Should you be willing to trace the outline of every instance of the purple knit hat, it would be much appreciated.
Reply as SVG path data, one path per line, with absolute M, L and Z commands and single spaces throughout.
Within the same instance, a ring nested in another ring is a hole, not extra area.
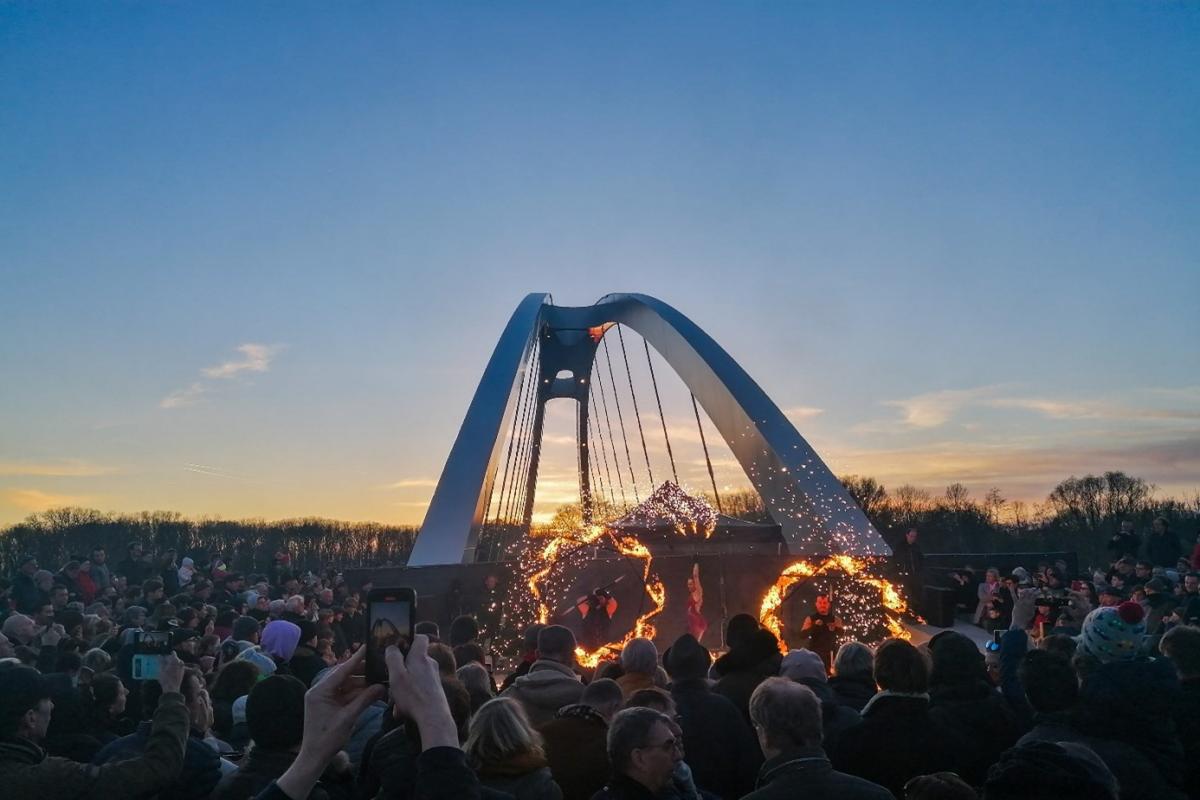
M 300 640 L 301 632 L 300 627 L 291 622 L 283 620 L 275 620 L 268 623 L 263 630 L 261 638 L 261 644 L 263 649 L 272 656 L 284 661 L 290 660 L 294 653 Z

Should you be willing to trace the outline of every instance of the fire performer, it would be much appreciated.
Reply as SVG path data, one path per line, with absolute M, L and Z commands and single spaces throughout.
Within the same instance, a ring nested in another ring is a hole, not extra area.
M 592 651 L 609 642 L 609 630 L 618 605 L 617 601 L 607 589 L 597 588 L 589 595 L 582 596 L 577 600 L 576 607 L 583 620 L 582 638 L 584 646 Z
M 837 637 L 844 629 L 844 622 L 832 612 L 832 603 L 828 593 L 821 593 L 815 599 L 816 611 L 805 618 L 800 636 L 808 639 L 808 648 L 817 654 L 825 665 L 827 674 L 832 671 L 833 657 L 837 647 Z
M 689 597 L 687 609 L 687 631 L 700 643 L 708 625 L 703 613 L 703 589 L 701 584 L 699 566 L 698 562 L 693 564 L 693 568 L 691 576 L 687 582 Z

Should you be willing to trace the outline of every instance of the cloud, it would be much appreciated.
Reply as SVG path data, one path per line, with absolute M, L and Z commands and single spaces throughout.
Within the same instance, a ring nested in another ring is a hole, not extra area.
M 65 459 L 59 461 L 41 462 L 0 461 L 0 477 L 21 477 L 25 476 L 48 477 L 92 477 L 111 474 L 117 471 L 115 468 L 91 464 L 78 459 Z
M 430 478 L 411 478 L 404 479 L 385 485 L 385 489 L 424 488 L 433 488 L 437 486 L 437 480 Z
M 200 371 L 204 377 L 211 380 L 223 380 L 232 379 L 245 372 L 267 372 L 275 355 L 280 351 L 281 346 L 252 343 L 245 343 L 237 346 L 236 350 L 242 358 L 226 361 L 216 366 L 204 368 Z M 211 385 L 203 380 L 193 381 L 189 386 L 170 393 L 159 402 L 159 408 L 172 409 L 190 406 L 200 402 L 203 396 L 211 390 Z
M 910 428 L 924 429 L 937 427 L 945 423 L 961 409 L 969 405 L 993 391 L 993 387 L 979 387 L 974 389 L 944 390 L 920 394 L 906 399 L 885 401 L 885 405 L 901 408 L 903 424 Z
M 801 422 L 812 418 L 824 413 L 824 409 L 804 406 L 800 406 L 787 409 L 783 411 L 784 415 L 789 418 L 792 422 Z
M 1068 401 L 1043 398 L 1025 398 L 1003 397 L 987 401 L 986 405 L 998 408 L 1013 408 L 1031 411 L 1052 419 L 1100 419 L 1134 421 L 1159 421 L 1200 420 L 1200 411 L 1128 406 L 1090 401 Z
M 207 390 L 206 386 L 200 382 L 195 382 L 183 389 L 177 390 L 161 400 L 159 404 L 160 408 L 169 409 L 188 406 L 196 404 Z
M 74 496 L 50 493 L 35 489 L 27 489 L 12 488 L 0 490 L 0 504 L 10 506 L 26 512 L 37 512 L 57 507 L 85 505 L 90 502 L 90 498 L 83 496 Z
M 238 360 L 227 361 L 215 367 L 209 367 L 201 370 L 206 377 L 217 379 L 231 378 L 243 372 L 268 372 L 273 355 L 278 351 L 278 347 L 252 343 L 240 344 L 236 349 L 244 357 Z

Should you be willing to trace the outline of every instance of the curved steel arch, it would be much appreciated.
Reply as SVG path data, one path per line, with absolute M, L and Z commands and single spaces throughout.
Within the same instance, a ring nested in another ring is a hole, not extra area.
M 544 404 L 553 397 L 573 397 L 586 409 L 586 391 L 596 344 L 586 331 L 613 323 L 624 324 L 644 337 L 681 378 L 714 423 L 781 530 L 790 552 L 799 555 L 838 553 L 857 555 L 887 555 L 890 549 L 836 477 L 775 404 L 725 350 L 686 316 L 664 302 L 642 294 L 609 294 L 590 307 L 552 306 L 548 294 L 530 294 L 519 304 L 493 352 L 441 476 L 409 561 L 411 567 L 472 561 L 487 501 L 484 489 L 494 477 L 506 419 L 514 410 L 514 390 L 528 368 L 538 369 L 538 395 L 525 523 L 531 516 Z M 543 345 L 538 365 L 527 362 L 537 336 Z M 586 442 L 586 413 L 580 414 L 579 440 Z M 572 379 L 554 379 L 561 367 L 572 370 Z M 581 475 L 586 482 L 586 452 L 581 453 Z

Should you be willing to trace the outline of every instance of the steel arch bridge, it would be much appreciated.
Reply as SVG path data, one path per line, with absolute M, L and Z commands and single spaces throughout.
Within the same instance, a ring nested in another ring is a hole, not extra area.
M 643 294 L 610 294 L 585 307 L 555 306 L 549 293 L 530 293 L 518 305 L 497 342 L 440 477 L 407 565 L 415 567 L 473 562 L 480 532 L 486 520 L 507 440 L 511 457 L 512 439 L 505 430 L 514 429 L 518 414 L 530 417 L 527 465 L 521 469 L 518 517 L 527 528 L 532 517 L 546 402 L 563 397 L 578 402 L 577 445 L 581 498 L 587 515 L 591 496 L 588 408 L 593 367 L 601 339 L 615 326 L 624 326 L 640 334 L 677 374 L 712 421 L 781 530 L 789 552 L 795 555 L 888 555 L 890 549 L 836 477 L 775 404 L 727 352 L 686 316 L 658 299 Z M 517 399 L 528 392 L 529 402 L 523 409 Z

